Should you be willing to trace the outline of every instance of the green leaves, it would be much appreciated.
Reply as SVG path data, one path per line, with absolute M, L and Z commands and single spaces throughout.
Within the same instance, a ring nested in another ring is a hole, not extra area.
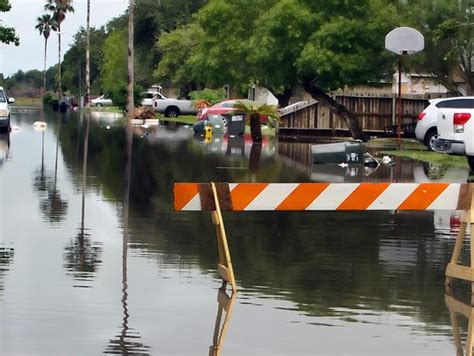
M 270 123 L 274 125 L 275 123 L 279 121 L 280 117 L 278 110 L 275 106 L 260 103 L 246 100 L 242 100 L 235 103 L 234 105 L 234 109 L 233 113 L 238 114 L 243 114 L 249 117 L 256 117 L 267 116 Z
M 15 29 L 10 27 L 7 27 L 0 25 L 0 43 L 11 44 L 15 44 L 13 45 L 18 46 L 20 42 L 19 43 L 19 38 L 16 34 Z M 11 5 L 8 0 L 0 0 L 0 12 L 6 12 L 10 11 L 11 7 Z

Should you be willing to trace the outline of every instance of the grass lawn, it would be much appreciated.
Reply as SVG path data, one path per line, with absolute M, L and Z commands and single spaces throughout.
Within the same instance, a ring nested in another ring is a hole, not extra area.
M 15 104 L 14 102 L 13 106 L 43 106 L 42 99 L 43 98 L 34 98 L 22 97 L 19 97 L 15 98 Z
M 378 138 L 369 141 L 366 145 L 369 148 L 378 149 L 380 154 L 405 157 L 421 161 L 429 162 L 438 165 L 448 167 L 469 167 L 465 156 L 454 156 L 436 152 L 428 151 L 426 147 L 415 139 L 402 139 L 400 149 L 398 149 L 397 140 L 396 138 Z
M 192 125 L 198 121 L 196 115 L 182 115 L 175 117 L 165 117 L 164 115 L 156 113 L 156 117 L 161 121 L 165 121 L 174 122 L 185 125 Z

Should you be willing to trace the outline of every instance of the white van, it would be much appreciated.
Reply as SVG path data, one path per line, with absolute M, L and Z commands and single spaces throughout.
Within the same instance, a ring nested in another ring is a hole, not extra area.
M 434 144 L 436 151 L 456 155 L 463 155 L 467 156 L 468 162 L 470 167 L 474 172 L 474 109 L 464 109 L 444 108 L 439 111 L 437 122 L 438 136 Z
M 10 109 L 9 104 L 14 103 L 14 99 L 12 98 L 8 98 L 3 88 L 4 87 L 0 87 L 0 129 L 4 129 L 9 130 L 10 128 Z

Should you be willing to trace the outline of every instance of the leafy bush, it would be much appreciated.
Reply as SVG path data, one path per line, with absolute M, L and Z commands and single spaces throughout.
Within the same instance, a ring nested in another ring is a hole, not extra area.
M 192 100 L 196 102 L 202 102 L 206 101 L 210 103 L 211 105 L 221 101 L 225 99 L 225 90 L 223 89 L 210 89 L 206 88 L 206 89 L 199 91 L 194 91 L 189 93 L 191 100 Z
M 43 105 L 44 107 L 47 106 L 51 105 L 51 102 L 53 99 L 52 95 L 50 93 L 46 93 L 43 97 Z
M 109 90 L 108 94 L 114 105 L 125 111 L 126 110 L 127 94 L 127 87 L 120 86 Z M 134 89 L 134 101 L 135 107 L 139 107 L 141 104 L 141 93 L 143 92 L 143 88 L 135 84 Z

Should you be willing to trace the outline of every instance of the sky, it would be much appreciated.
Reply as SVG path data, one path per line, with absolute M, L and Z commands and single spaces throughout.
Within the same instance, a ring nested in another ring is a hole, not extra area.
M 44 39 L 35 28 L 37 18 L 45 13 L 43 9 L 46 0 L 9 0 L 12 7 L 11 11 L 4 13 L 0 13 L 0 21 L 2 25 L 15 28 L 20 38 L 20 46 L 0 44 L 0 73 L 7 77 L 15 73 L 20 69 L 24 71 L 32 69 L 43 70 L 44 60 Z M 98 27 L 104 25 L 111 19 L 124 13 L 130 0 L 91 0 L 91 26 Z M 73 36 L 81 26 L 86 26 L 86 0 L 73 0 L 75 12 L 67 15 L 66 19 L 62 24 L 61 32 L 65 34 L 62 37 L 62 55 L 66 52 L 73 41 Z M 52 33 L 48 41 L 47 67 L 57 63 L 57 35 Z

